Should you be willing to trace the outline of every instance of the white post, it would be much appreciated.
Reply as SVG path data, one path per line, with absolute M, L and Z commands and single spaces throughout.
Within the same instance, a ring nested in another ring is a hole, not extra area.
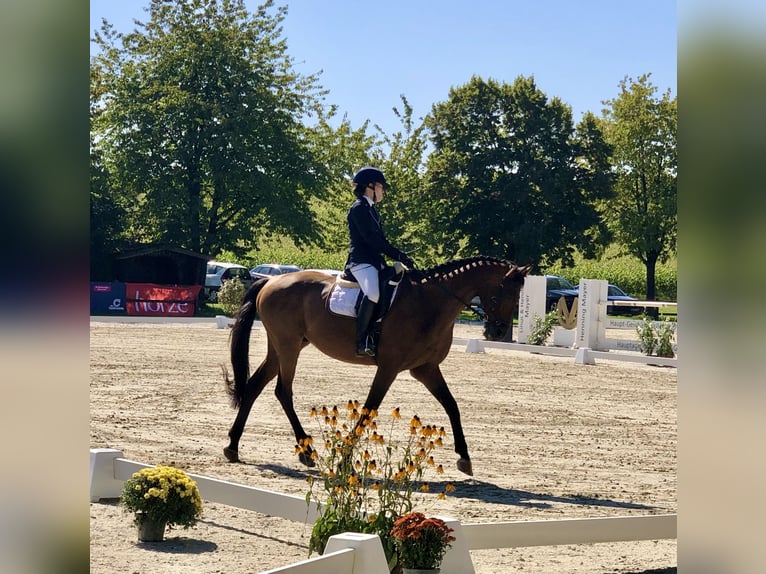
M 378 535 L 347 532 L 331 536 L 328 540 L 323 555 L 346 548 L 355 548 L 353 569 L 351 574 L 389 574 L 383 546 Z
M 440 574 L 474 574 L 475 572 L 461 524 L 458 520 L 450 517 L 437 516 L 442 520 L 454 531 L 452 534 L 456 539 L 446 553 L 442 562 L 440 569 Z
M 478 339 L 469 339 L 467 343 L 465 353 L 485 353 L 483 342 Z
M 577 329 L 575 343 L 576 348 L 587 348 L 595 350 L 604 350 L 605 331 L 607 291 L 608 282 L 604 280 L 580 279 L 579 286 Z
M 545 276 L 527 276 L 520 294 L 518 313 L 518 323 L 517 342 L 526 344 L 531 333 L 531 324 L 535 314 L 542 319 L 546 313 L 546 291 L 547 289 Z
M 119 498 L 121 494 L 123 485 L 123 481 L 115 478 L 114 469 L 114 459 L 123 457 L 123 452 L 115 449 L 101 448 L 92 448 L 90 451 L 90 502 L 97 502 L 101 499 L 115 498 Z

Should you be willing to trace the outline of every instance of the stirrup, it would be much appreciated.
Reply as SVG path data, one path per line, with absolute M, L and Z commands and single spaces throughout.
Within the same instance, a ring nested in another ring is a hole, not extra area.
M 358 357 L 373 357 L 376 355 L 376 351 L 375 347 L 367 344 L 363 346 L 357 347 L 355 354 Z
M 376 354 L 376 349 L 375 345 L 371 343 L 369 334 L 362 345 L 358 345 L 355 353 L 357 357 L 374 357 Z

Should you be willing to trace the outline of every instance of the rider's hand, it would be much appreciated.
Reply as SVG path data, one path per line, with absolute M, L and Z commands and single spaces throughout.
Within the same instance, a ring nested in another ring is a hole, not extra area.
M 399 259 L 407 268 L 411 269 L 415 269 L 416 267 L 414 260 L 407 255 L 406 254 L 402 254 Z

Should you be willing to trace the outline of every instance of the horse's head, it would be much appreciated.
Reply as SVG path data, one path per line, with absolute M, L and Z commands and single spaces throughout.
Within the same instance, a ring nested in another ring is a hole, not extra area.
M 531 269 L 531 265 L 520 267 L 514 265 L 503 277 L 499 285 L 492 289 L 484 296 L 480 295 L 486 315 L 484 326 L 484 335 L 487 340 L 504 340 L 510 332 L 509 328 L 512 323 L 514 311 L 518 303 L 520 292 L 524 284 L 524 280 Z

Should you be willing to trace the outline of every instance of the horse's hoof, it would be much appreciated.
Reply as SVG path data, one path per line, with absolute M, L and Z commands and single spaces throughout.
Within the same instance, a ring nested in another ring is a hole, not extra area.
M 224 454 L 227 460 L 234 463 L 239 462 L 238 451 L 229 447 L 224 447 Z
M 458 470 L 470 476 L 473 476 L 472 465 L 471 460 L 464 458 L 460 458 L 457 463 Z
M 309 453 L 301 452 L 299 455 L 299 459 L 301 463 L 310 468 L 312 468 L 316 466 L 316 464 Z

